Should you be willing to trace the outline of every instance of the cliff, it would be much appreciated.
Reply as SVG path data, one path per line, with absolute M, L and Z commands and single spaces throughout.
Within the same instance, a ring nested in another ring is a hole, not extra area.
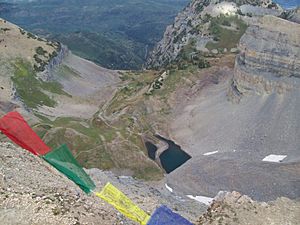
M 32 66 L 32 67 L 39 68 L 44 70 L 44 65 L 55 55 L 58 44 L 38 37 L 7 21 L 0 18 L 0 60 L 1 64 L 0 69 L 1 93 L 1 97 L 0 101 L 9 101 L 13 95 L 12 92 L 13 85 L 11 79 L 15 69 L 14 65 L 14 61 L 23 59 L 28 61 Z
M 300 28 L 299 24 L 271 16 L 264 16 L 258 24 L 250 26 L 240 41 L 239 47 L 240 53 L 236 58 L 233 83 L 240 93 L 244 94 L 248 92 L 255 92 L 260 94 L 276 92 L 281 93 L 293 90 L 299 90 L 300 86 Z

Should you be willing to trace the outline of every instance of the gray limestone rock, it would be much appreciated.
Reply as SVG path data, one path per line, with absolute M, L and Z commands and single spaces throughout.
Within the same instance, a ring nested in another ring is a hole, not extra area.
M 294 89 L 300 89 L 300 26 L 296 23 L 291 22 L 272 16 L 264 16 L 257 25 L 253 25 L 249 27 L 244 35 L 241 39 L 239 46 L 240 53 L 236 59 L 234 77 L 234 81 L 239 91 L 243 93 L 246 92 L 253 91 L 260 94 L 273 92 L 282 93 Z

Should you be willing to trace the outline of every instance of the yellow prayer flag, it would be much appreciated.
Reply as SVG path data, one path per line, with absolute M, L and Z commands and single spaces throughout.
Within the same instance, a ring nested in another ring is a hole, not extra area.
M 146 225 L 150 218 L 151 217 L 136 205 L 126 196 L 120 191 L 110 183 L 107 183 L 100 193 L 99 192 L 95 192 L 96 196 L 97 196 L 107 202 L 113 206 L 124 215 L 130 219 L 139 223 L 143 225 Z

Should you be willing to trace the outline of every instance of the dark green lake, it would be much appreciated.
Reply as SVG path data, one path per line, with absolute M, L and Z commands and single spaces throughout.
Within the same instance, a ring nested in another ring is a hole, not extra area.
M 168 174 L 169 173 L 171 172 L 182 165 L 191 158 L 191 156 L 181 149 L 181 147 L 174 142 L 158 135 L 156 135 L 156 137 L 163 141 L 168 143 L 169 146 L 167 150 L 166 150 L 160 155 L 160 159 L 162 166 Z
M 155 159 L 157 148 L 155 145 L 150 142 L 146 141 L 145 144 L 148 151 L 148 155 L 150 159 L 151 158 L 152 160 L 156 160 Z

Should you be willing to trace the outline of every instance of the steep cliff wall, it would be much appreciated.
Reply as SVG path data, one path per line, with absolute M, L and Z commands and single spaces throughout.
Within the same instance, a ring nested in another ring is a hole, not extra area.
M 236 58 L 233 83 L 241 93 L 245 93 L 251 91 L 261 94 L 275 92 L 282 93 L 294 89 L 300 89 L 300 28 L 299 24 L 271 16 L 266 16 L 259 21 L 259 23 L 248 28 L 245 34 L 241 39 L 239 46 L 240 53 Z

